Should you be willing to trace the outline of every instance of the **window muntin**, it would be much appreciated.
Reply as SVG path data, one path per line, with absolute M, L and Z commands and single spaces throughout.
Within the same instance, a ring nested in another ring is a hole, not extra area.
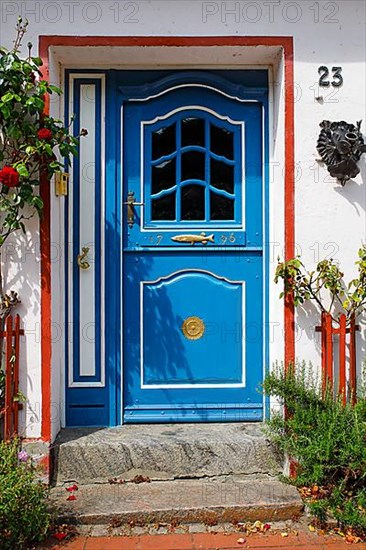
M 174 222 L 189 225 L 210 225 L 220 223 L 220 225 L 237 226 L 242 223 L 243 161 L 242 155 L 243 145 L 243 123 L 225 120 L 203 111 L 184 111 L 152 125 L 146 125 L 145 136 L 145 153 L 144 164 L 146 216 L 145 223 L 174 226 Z

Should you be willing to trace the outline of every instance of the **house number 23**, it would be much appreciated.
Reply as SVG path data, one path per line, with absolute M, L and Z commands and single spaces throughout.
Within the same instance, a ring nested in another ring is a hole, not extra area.
M 330 82 L 328 78 L 330 72 L 328 66 L 320 66 L 318 70 L 320 77 L 319 82 L 319 86 L 324 87 L 328 87 L 331 85 L 337 88 L 343 84 L 342 67 L 338 67 L 334 66 L 331 70 L 333 75 L 333 80 Z

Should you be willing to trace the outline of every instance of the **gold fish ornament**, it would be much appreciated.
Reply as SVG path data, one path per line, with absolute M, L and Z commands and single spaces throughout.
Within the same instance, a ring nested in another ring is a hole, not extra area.
M 214 234 L 209 235 L 207 236 L 203 231 L 201 234 L 197 235 L 189 234 L 185 234 L 177 235 L 171 238 L 172 241 L 182 243 L 187 243 L 193 245 L 197 243 L 206 244 L 210 242 L 214 243 Z

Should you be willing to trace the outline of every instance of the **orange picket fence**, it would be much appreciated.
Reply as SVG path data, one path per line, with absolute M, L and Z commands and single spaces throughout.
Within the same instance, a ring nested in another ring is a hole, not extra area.
M 23 406 L 18 402 L 19 386 L 19 364 L 20 336 L 24 334 L 24 330 L 20 329 L 20 316 L 16 315 L 14 320 L 11 315 L 6 318 L 4 330 L 0 332 L 2 355 L 2 363 L 5 376 L 5 383 L 1 394 L 2 401 L 0 411 L 0 418 L 2 425 L 1 435 L 4 440 L 8 440 L 14 435 L 18 433 L 18 427 L 19 409 Z
M 336 379 L 339 393 L 342 397 L 344 405 L 348 401 L 354 403 L 356 402 L 357 388 L 356 363 L 356 332 L 359 328 L 355 321 L 355 316 L 352 316 L 348 324 L 345 314 L 340 315 L 339 322 L 339 326 L 335 327 L 331 315 L 327 313 L 323 312 L 321 318 L 321 327 L 316 327 L 316 331 L 321 332 L 321 350 L 323 385 L 323 392 L 328 384 L 333 387 Z M 335 349 L 336 339 L 338 339 L 338 361 L 335 361 Z

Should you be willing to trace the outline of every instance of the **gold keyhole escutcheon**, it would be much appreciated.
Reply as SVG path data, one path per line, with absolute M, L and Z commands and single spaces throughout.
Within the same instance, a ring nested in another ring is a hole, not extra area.
M 200 339 L 203 335 L 205 331 L 205 325 L 202 319 L 196 316 L 191 316 L 184 320 L 182 327 L 182 331 L 185 337 L 190 340 L 196 340 Z

